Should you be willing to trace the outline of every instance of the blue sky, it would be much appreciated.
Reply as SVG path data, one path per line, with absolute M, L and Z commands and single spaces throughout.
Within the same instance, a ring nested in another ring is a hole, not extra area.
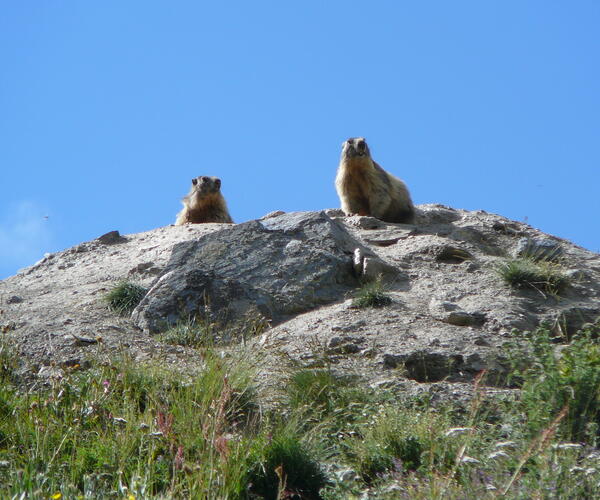
M 600 1 L 383 1 L 271 2 L 130 1 L 4 2 L 0 20 L 0 279 L 44 256 L 116 229 L 123 234 L 145 231 L 172 223 L 193 176 L 218 175 L 234 221 L 243 222 L 276 210 L 313 210 L 340 206 L 333 183 L 342 141 L 351 136 L 366 136 L 375 160 L 407 183 L 416 203 L 442 203 L 458 208 L 481 209 L 521 221 L 595 251 L 600 251 L 599 211 L 600 121 Z

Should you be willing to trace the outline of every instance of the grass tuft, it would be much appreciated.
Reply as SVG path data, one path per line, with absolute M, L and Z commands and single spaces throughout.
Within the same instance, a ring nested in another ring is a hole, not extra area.
M 213 346 L 215 339 L 214 325 L 207 321 L 199 320 L 196 318 L 189 319 L 180 321 L 163 333 L 159 335 L 158 340 L 171 344 L 191 347 L 195 348 Z
M 534 289 L 552 295 L 557 295 L 561 293 L 569 283 L 569 279 L 564 273 L 560 265 L 554 262 L 546 260 L 537 261 L 529 258 L 515 258 L 507 260 L 496 267 L 496 271 L 505 282 L 509 285 L 516 288 L 525 288 Z
M 108 304 L 109 309 L 121 315 L 125 315 L 131 312 L 140 302 L 147 292 L 147 289 L 137 284 L 125 281 L 120 282 L 111 290 L 105 295 L 105 299 Z
M 300 498 L 310 500 L 317 500 L 321 498 L 319 491 L 325 486 L 327 479 L 319 463 L 301 441 L 301 437 L 289 426 L 276 430 L 274 434 L 267 436 L 267 443 L 261 450 L 249 475 L 252 493 L 267 500 L 277 500 L 285 498 Z
M 554 337 L 548 329 L 541 328 L 532 333 L 524 343 L 525 346 L 512 351 L 513 375 L 520 383 L 522 393 L 521 400 L 531 428 L 535 432 L 547 426 L 563 408 L 568 407 L 568 411 L 562 423 L 564 439 L 571 441 L 595 441 L 600 438 L 600 341 L 598 337 L 600 328 L 591 325 L 588 329 L 578 332 L 568 344 L 562 346 L 558 354 Z
M 391 304 L 392 300 L 387 293 L 386 288 L 383 283 L 380 275 L 375 281 L 365 283 L 360 287 L 355 296 L 352 305 L 357 308 L 377 308 L 386 306 Z

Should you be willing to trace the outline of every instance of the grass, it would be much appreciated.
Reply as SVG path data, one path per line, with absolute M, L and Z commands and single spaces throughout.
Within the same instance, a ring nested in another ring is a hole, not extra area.
M 215 337 L 214 325 L 208 321 L 203 321 L 196 318 L 190 318 L 185 320 L 181 320 L 158 336 L 159 340 L 170 344 L 186 346 L 198 348 L 214 345 Z
M 563 407 L 568 409 L 561 424 L 563 437 L 570 441 L 597 443 L 600 436 L 600 344 L 598 339 L 599 327 L 590 324 L 587 329 L 580 331 L 557 354 L 555 339 L 549 329 L 541 328 L 530 334 L 526 343 L 520 342 L 528 348 L 517 348 L 512 352 L 513 376 L 518 381 L 522 391 L 522 399 L 528 419 L 534 432 L 546 427 Z M 521 341 L 525 335 L 520 334 Z
M 247 339 L 262 334 L 269 326 L 269 322 L 264 317 L 257 313 L 249 313 L 233 324 L 225 322 L 225 326 L 216 321 L 211 321 L 209 314 L 200 314 L 180 320 L 158 336 L 159 340 L 171 344 L 199 348 L 211 347 L 218 344 L 223 345 L 240 342 L 244 344 Z
M 537 290 L 544 294 L 557 295 L 561 293 L 569 283 L 569 279 L 562 270 L 560 264 L 547 260 L 537 260 L 525 257 L 509 259 L 497 266 L 496 270 L 500 277 L 509 285 L 515 288 L 527 288 Z
M 184 375 L 164 366 L 136 364 L 125 357 L 94 365 L 89 370 L 69 370 L 63 378 L 29 388 L 17 383 L 16 357 L 5 335 L 0 341 L 0 498 L 100 498 L 305 499 L 339 500 L 363 497 L 389 499 L 593 498 L 600 482 L 600 454 L 597 448 L 600 423 L 600 346 L 598 326 L 591 325 L 556 351 L 556 340 L 546 328 L 517 336 L 511 349 L 512 381 L 520 390 L 499 394 L 476 380 L 471 401 L 466 405 L 449 401 L 443 405 L 363 386 L 358 379 L 339 375 L 332 369 L 293 368 L 281 383 L 287 393 L 272 409 L 260 408 L 254 384 L 257 364 L 248 352 L 238 350 L 224 357 L 208 346 L 203 349 L 204 366 L 194 375 Z M 347 479 L 340 479 L 343 471 L 355 471 Z
M 375 281 L 367 282 L 362 285 L 355 294 L 352 305 L 357 308 L 377 308 L 386 306 L 391 304 L 392 300 L 389 296 L 380 276 Z
M 132 312 L 134 308 L 138 305 L 147 292 L 147 289 L 137 284 L 125 281 L 121 281 L 105 295 L 105 299 L 108 305 L 109 309 L 121 315 L 125 315 Z

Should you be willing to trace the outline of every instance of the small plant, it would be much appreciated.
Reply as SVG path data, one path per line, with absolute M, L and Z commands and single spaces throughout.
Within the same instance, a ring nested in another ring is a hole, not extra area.
M 560 294 L 569 283 L 569 278 L 563 273 L 559 264 L 546 260 L 535 260 L 527 257 L 510 259 L 497 266 L 496 271 L 507 284 L 516 288 L 528 288 L 552 295 Z
M 425 466 L 443 469 L 449 468 L 457 448 L 451 441 L 443 437 L 443 433 L 450 423 L 446 417 L 434 411 L 402 410 L 392 407 L 382 408 L 364 434 L 350 443 L 346 453 L 363 480 L 369 483 L 386 473 L 396 472 L 401 473 L 416 471 Z
M 15 373 L 18 366 L 18 357 L 7 341 L 7 335 L 0 332 L 0 386 L 4 382 L 12 381 L 15 377 Z
M 159 340 L 167 343 L 197 348 L 210 346 L 214 344 L 215 334 L 213 330 L 213 325 L 208 321 L 199 320 L 198 318 L 188 318 L 190 319 L 180 321 L 159 336 Z
M 380 276 L 375 281 L 367 282 L 363 284 L 357 292 L 352 304 L 355 308 L 362 308 L 375 307 L 373 308 L 383 307 L 389 305 L 392 301 L 388 294 Z
M 319 491 L 326 483 L 326 477 L 317 460 L 312 457 L 308 449 L 302 444 L 298 435 L 289 426 L 281 429 L 277 429 L 273 435 L 269 436 L 267 444 L 259 450 L 259 455 L 249 474 L 249 480 L 252 485 L 251 492 L 261 498 L 269 500 L 276 500 L 288 498 L 300 498 L 310 500 L 317 500 L 321 498 Z
M 511 361 L 514 367 L 514 373 L 521 386 L 523 410 L 533 431 L 538 431 L 548 425 L 563 408 L 569 408 L 562 423 L 561 438 L 572 441 L 596 440 L 600 435 L 600 343 L 598 339 L 599 328 L 593 327 L 575 335 L 570 343 L 564 346 L 557 356 L 555 341 L 548 329 L 541 328 L 531 334 L 520 351 L 513 352 Z
M 147 289 L 139 285 L 125 281 L 121 281 L 113 289 L 106 294 L 105 299 L 108 304 L 109 309 L 121 315 L 125 315 L 131 312 L 140 302 L 147 292 Z

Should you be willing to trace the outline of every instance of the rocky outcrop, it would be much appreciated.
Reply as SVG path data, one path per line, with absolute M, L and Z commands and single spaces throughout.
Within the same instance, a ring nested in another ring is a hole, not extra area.
M 452 209 L 438 205 L 420 205 L 416 225 L 391 224 L 368 217 L 345 217 L 337 210 L 297 213 L 274 213 L 262 219 L 237 225 L 213 224 L 162 227 L 145 233 L 123 236 L 115 232 L 51 255 L 0 284 L 0 328 L 19 349 L 25 370 L 40 376 L 99 357 L 126 350 L 136 360 L 159 357 L 185 369 L 202 363 L 195 350 L 161 343 L 154 334 L 193 314 L 210 314 L 214 320 L 229 322 L 254 314 L 269 320 L 272 327 L 251 341 L 249 347 L 262 354 L 265 384 L 282 362 L 292 361 L 307 366 L 332 366 L 338 370 L 358 374 L 376 386 L 416 387 L 453 386 L 469 381 L 484 368 L 501 384 L 505 346 L 513 329 L 531 330 L 544 322 L 565 338 L 600 315 L 600 256 L 530 227 L 493 214 Z M 532 289 L 514 289 L 503 283 L 495 268 L 506 259 L 533 252 L 537 258 L 545 251 L 563 267 L 571 282 L 559 296 Z M 103 296 L 121 279 L 139 283 L 150 290 L 130 317 L 120 317 L 107 309 Z M 382 308 L 360 309 L 353 305 L 352 296 L 364 282 L 379 278 L 392 303 Z
M 387 266 L 346 230 L 342 223 L 329 217 L 322 212 L 303 212 L 284 214 L 246 223 L 210 234 L 198 240 L 177 243 L 165 270 L 133 313 L 133 322 L 148 333 L 157 333 L 185 318 L 210 310 L 215 319 L 227 322 L 239 320 L 249 314 L 256 313 L 276 324 L 299 314 L 336 301 L 360 284 L 364 261 L 383 272 Z M 354 271 L 353 256 L 356 252 L 361 254 L 359 272 Z

